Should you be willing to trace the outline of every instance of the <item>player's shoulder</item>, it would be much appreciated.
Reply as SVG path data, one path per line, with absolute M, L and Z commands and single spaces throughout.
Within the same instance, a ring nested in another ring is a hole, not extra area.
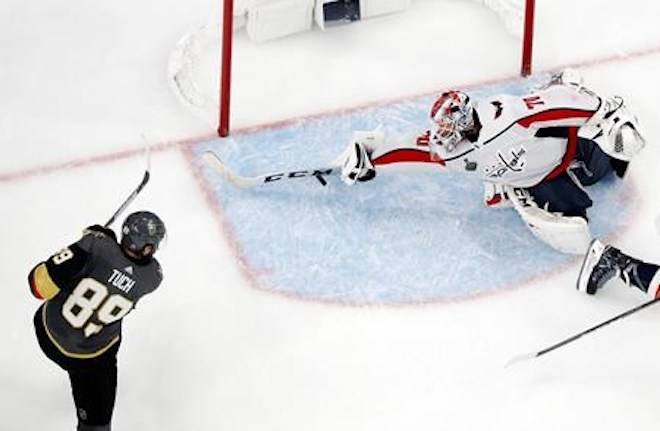
M 78 241 L 78 245 L 83 249 L 90 252 L 95 248 L 102 247 L 100 248 L 106 247 L 117 246 L 116 234 L 111 229 L 98 225 L 94 225 L 84 228 L 82 238 Z
M 116 239 L 114 232 L 109 229 L 96 225 L 84 229 L 83 235 L 76 244 L 79 250 L 84 251 L 88 256 L 89 260 L 97 263 L 102 262 L 113 267 L 123 265 L 127 259 L 123 254 L 120 246 Z
M 138 265 L 141 274 L 140 278 L 144 287 L 145 293 L 151 292 L 158 288 L 161 283 L 163 279 L 163 274 L 161 265 L 159 261 L 155 258 L 151 258 L 148 262 L 144 264 Z
M 156 258 L 152 258 L 153 270 L 155 279 L 159 282 L 158 283 L 159 285 L 163 278 L 163 273 L 161 264 L 160 263 Z

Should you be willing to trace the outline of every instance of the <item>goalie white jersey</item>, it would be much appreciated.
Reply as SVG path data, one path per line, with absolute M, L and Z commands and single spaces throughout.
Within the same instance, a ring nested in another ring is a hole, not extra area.
M 581 77 L 569 70 L 553 76 L 547 86 L 524 96 L 500 95 L 474 103 L 466 93 L 454 90 L 445 92 L 436 99 L 430 110 L 432 128 L 412 142 L 386 142 L 381 131 L 354 132 L 351 143 L 340 160 L 342 179 L 348 184 L 373 179 L 377 172 L 433 170 L 440 171 L 439 167 L 466 173 L 484 182 L 484 202 L 488 207 L 512 205 L 535 236 L 561 252 L 583 254 L 592 238 L 588 227 L 587 210 L 593 203 L 584 187 L 594 184 L 613 172 L 623 178 L 630 160 L 645 146 L 645 140 L 639 129 L 636 117 L 629 112 L 621 97 L 602 98 L 582 86 Z
M 552 85 L 538 91 L 522 96 L 502 95 L 479 101 L 476 108 L 480 130 L 474 142 L 464 139 L 453 149 L 441 148 L 431 151 L 427 142 L 385 143 L 373 149 L 372 160 L 378 171 L 386 165 L 405 163 L 435 163 L 454 171 L 461 171 L 478 176 L 482 181 L 519 187 L 530 187 L 559 175 L 564 172 L 575 155 L 578 131 L 599 109 L 602 103 L 601 98 L 584 88 L 577 89 L 566 85 Z

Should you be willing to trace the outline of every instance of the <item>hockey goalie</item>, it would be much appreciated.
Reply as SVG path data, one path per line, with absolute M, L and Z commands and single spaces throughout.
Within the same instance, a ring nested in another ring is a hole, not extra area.
M 603 98 L 584 86 L 578 72 L 567 70 L 552 76 L 550 82 L 532 93 L 521 96 L 501 95 L 474 102 L 464 91 L 450 91 L 443 93 L 433 104 L 430 112 L 431 128 L 411 142 L 387 142 L 382 132 L 355 132 L 349 145 L 337 162 L 341 167 L 341 179 L 348 184 L 373 180 L 381 170 L 413 171 L 430 168 L 458 171 L 477 178 L 485 184 L 484 202 L 489 207 L 513 207 L 534 235 L 552 247 L 564 253 L 585 254 L 591 240 L 587 212 L 593 203 L 585 188 L 613 173 L 622 178 L 630 161 L 646 144 L 636 118 L 628 109 L 621 97 Z

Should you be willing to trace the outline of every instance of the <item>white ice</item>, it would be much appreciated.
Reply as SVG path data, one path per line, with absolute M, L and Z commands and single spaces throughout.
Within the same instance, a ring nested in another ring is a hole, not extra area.
M 221 15 L 217 0 L 109 2 L 6 0 L 0 4 L 0 131 L 5 157 L 0 158 L 0 216 L 3 346 L 0 350 L 0 430 L 75 429 L 75 418 L 66 375 L 39 352 L 30 321 L 38 303 L 29 295 L 25 277 L 33 264 L 77 238 L 84 225 L 104 221 L 139 180 L 145 162 L 139 150 L 147 144 L 158 144 L 152 158 L 153 179 L 132 208 L 153 209 L 167 221 L 170 236 L 160 255 L 166 282 L 125 319 L 122 350 L 119 357 L 119 388 L 113 430 L 461 430 L 656 429 L 660 421 L 657 403 L 660 396 L 660 347 L 655 345 L 660 311 L 651 308 L 621 320 L 546 356 L 512 368 L 502 367 L 512 356 L 545 347 L 645 300 L 639 293 L 616 285 L 594 298 L 578 295 L 573 286 L 579 262 L 558 269 L 554 275 L 503 293 L 475 300 L 414 307 L 343 307 L 297 301 L 252 289 L 223 231 L 222 218 L 196 180 L 186 155 L 191 141 L 213 134 L 215 126 L 182 105 L 172 92 L 167 77 L 168 59 L 180 37 Z M 235 48 L 234 126 L 241 128 L 404 97 L 513 78 L 518 72 L 520 42 L 506 33 L 492 13 L 466 0 L 416 0 L 408 12 L 257 45 L 238 33 Z M 612 239 L 624 249 L 650 260 L 660 261 L 654 220 L 660 210 L 657 188 L 660 183 L 656 103 L 660 95 L 656 82 L 660 71 L 660 7 L 647 1 L 539 1 L 535 69 L 541 71 L 571 64 L 599 91 L 622 94 L 643 122 L 650 144 L 626 178 L 639 191 L 639 207 L 628 228 Z M 215 70 L 210 66 L 205 91 L 213 92 Z

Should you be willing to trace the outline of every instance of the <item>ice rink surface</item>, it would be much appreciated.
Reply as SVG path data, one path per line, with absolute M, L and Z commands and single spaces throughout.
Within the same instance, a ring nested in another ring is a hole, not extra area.
M 6 156 L 0 160 L 0 224 L 4 346 L 0 351 L 0 430 L 74 429 L 75 418 L 66 375 L 40 354 L 30 320 L 39 303 L 29 295 L 25 278 L 31 266 L 77 238 L 84 226 L 105 221 L 139 180 L 146 163 L 141 149 L 152 144 L 152 180 L 131 209 L 152 209 L 164 218 L 170 235 L 160 255 L 165 277 L 162 287 L 125 319 L 113 430 L 459 430 L 656 429 L 660 421 L 660 347 L 655 346 L 660 310 L 649 308 L 536 360 L 508 368 L 503 365 L 514 355 L 543 348 L 646 300 L 640 293 L 616 285 L 594 297 L 580 296 L 573 287 L 579 263 L 575 260 L 558 261 L 530 238 L 517 237 L 519 246 L 493 275 L 475 268 L 471 287 L 447 283 L 448 289 L 482 289 L 492 278 L 512 284 L 490 294 L 410 303 L 378 291 L 383 286 L 399 287 L 406 274 L 392 272 L 383 283 L 370 277 L 369 265 L 396 253 L 396 230 L 381 213 L 393 207 L 384 197 L 407 184 L 393 179 L 351 190 L 334 181 L 326 189 L 310 184 L 293 185 L 263 197 L 252 192 L 242 195 L 200 168 L 197 154 L 204 145 L 213 145 L 238 167 L 259 173 L 267 162 L 319 161 L 332 151 L 289 138 L 259 143 L 262 136 L 285 136 L 298 126 L 341 149 L 351 130 L 377 123 L 402 124 L 388 107 L 409 103 L 414 115 L 433 94 L 454 86 L 480 92 L 525 83 L 516 80 L 520 41 L 505 32 L 494 14 L 467 0 L 416 0 L 407 12 L 256 45 L 239 32 L 235 38 L 234 141 L 213 141 L 213 113 L 189 110 L 172 92 L 167 66 L 180 38 L 219 16 L 218 4 L 207 0 L 92 3 L 61 1 L 8 0 L 0 4 L 1 67 L 0 72 L 0 136 Z M 641 0 L 627 2 L 540 0 L 537 13 L 535 69 L 542 73 L 572 64 L 599 93 L 622 95 L 644 124 L 649 144 L 624 182 L 597 195 L 609 204 L 593 207 L 600 231 L 624 250 L 660 262 L 660 248 L 653 222 L 660 212 L 657 108 L 660 92 L 655 84 L 660 68 L 659 7 Z M 488 224 L 478 185 L 468 185 L 456 203 L 445 193 L 439 203 L 429 198 L 440 186 L 414 188 L 419 198 L 392 216 L 430 221 L 435 210 L 443 214 L 433 231 L 417 233 L 434 249 L 437 239 L 462 230 L 446 224 L 466 209 Z M 269 229 L 262 245 L 259 234 L 240 234 L 273 221 L 257 210 L 273 205 L 312 214 L 343 201 L 345 209 L 328 213 L 326 222 L 337 229 L 302 224 L 301 233 L 321 228 L 325 242 L 287 244 L 297 257 L 268 256 L 288 239 Z M 418 255 L 425 260 L 403 293 L 424 289 L 424 279 L 447 282 L 435 270 L 473 262 L 475 255 Z M 360 236 L 371 210 L 383 224 L 367 232 L 375 242 L 360 246 L 343 274 L 331 265 L 334 250 Z M 212 57 L 200 57 L 195 77 L 201 92 L 213 98 L 215 82 Z M 344 295 L 340 281 L 350 281 L 365 301 L 323 301 L 322 294 Z M 491 222 L 525 234 L 511 214 L 497 213 Z M 294 292 L 263 290 L 260 276 Z M 262 258 L 281 273 L 254 273 Z M 305 263 L 309 272 L 278 266 L 293 261 Z M 300 292 L 313 284 L 322 279 L 308 297 Z M 497 253 L 495 244 L 474 243 Z M 478 229 L 472 229 L 471 239 L 484 238 Z M 338 126 L 337 118 L 352 118 Z
M 304 299 L 358 305 L 395 305 L 465 299 L 519 286 L 573 260 L 573 256 L 556 252 L 533 238 L 514 210 L 494 211 L 485 207 L 481 198 L 483 185 L 462 172 L 452 173 L 437 167 L 426 174 L 404 175 L 380 171 L 377 181 L 348 189 L 335 177 L 328 177 L 329 186 L 323 187 L 313 178 L 282 181 L 250 189 L 238 188 L 210 168 L 204 170 L 207 186 L 222 208 L 228 233 L 235 241 L 256 287 Z M 426 130 L 432 97 L 421 97 L 380 107 L 368 107 L 348 113 L 307 120 L 286 127 L 240 134 L 236 137 L 206 141 L 194 146 L 194 154 L 200 156 L 207 151 L 214 151 L 231 170 L 246 175 L 309 168 L 324 169 L 344 150 L 345 140 L 338 141 L 337 136 L 351 137 L 353 130 L 381 130 L 388 140 L 415 140 L 413 131 Z M 599 237 L 608 237 L 628 230 L 627 220 L 635 213 L 639 200 L 634 184 L 617 180 L 614 175 L 589 189 L 596 204 L 589 212 L 592 232 Z M 470 94 L 476 100 L 500 93 L 525 94 L 550 79 L 547 73 L 531 79 L 486 86 Z

